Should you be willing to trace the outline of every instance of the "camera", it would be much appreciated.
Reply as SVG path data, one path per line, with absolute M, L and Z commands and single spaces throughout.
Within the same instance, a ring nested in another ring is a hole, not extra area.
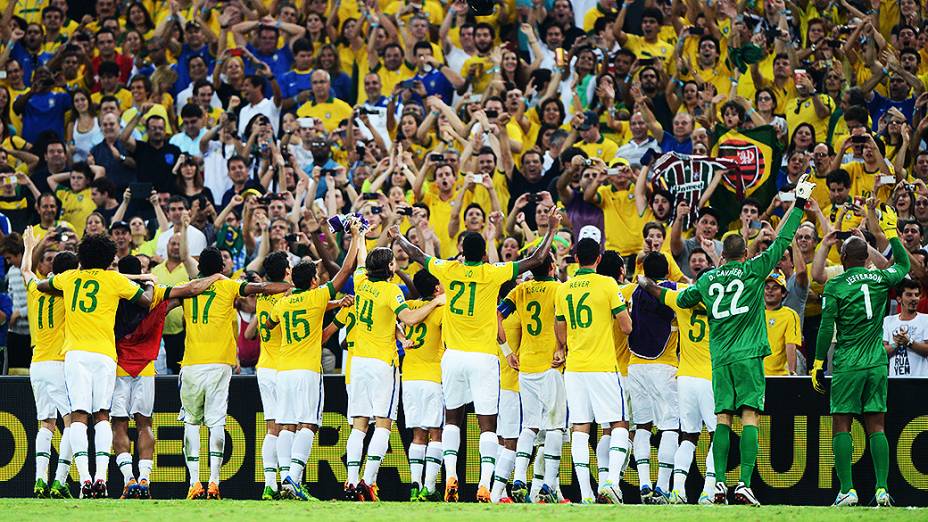
M 487 109 L 489 110 L 485 110 L 485 115 L 486 113 L 487 118 L 497 118 L 498 116 L 498 112 L 499 111 Z
M 293 242 L 297 241 L 298 237 L 297 234 L 290 233 L 292 234 L 289 234 L 285 235 L 284 239 L 288 242 Z
M 370 109 L 365 106 L 362 105 L 358 110 L 359 115 L 360 114 L 367 115 L 374 115 L 378 114 L 378 111 L 374 109 Z
M 400 215 L 411 216 L 413 215 L 413 208 L 411 207 L 399 207 L 396 212 Z
M 526 195 L 526 199 L 527 203 L 534 203 L 538 201 L 538 195 L 533 193 L 530 193 Z
M 435 153 L 429 155 L 429 160 L 433 162 L 444 162 L 445 159 L 443 154 Z

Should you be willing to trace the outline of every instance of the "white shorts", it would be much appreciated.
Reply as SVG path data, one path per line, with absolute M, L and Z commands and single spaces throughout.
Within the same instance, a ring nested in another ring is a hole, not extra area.
M 405 424 L 406 428 L 419 428 L 423 429 L 434 428 L 441 428 L 444 424 L 444 406 L 443 402 L 441 384 L 435 382 L 422 380 L 402 381 L 402 396 Z
M 38 420 L 56 419 L 58 414 L 62 416 L 69 414 L 71 410 L 65 378 L 64 367 L 64 361 L 43 361 L 30 364 L 30 380 L 34 394 Z
M 348 412 L 348 417 L 387 418 L 396 421 L 398 409 L 400 381 L 398 368 L 379 359 L 357 356 L 352 358 L 351 365 L 351 379 L 348 396 L 349 401 Z
M 677 382 L 679 401 L 679 414 L 681 430 L 685 433 L 701 433 L 703 423 L 711 433 L 716 430 L 717 418 L 714 412 L 714 398 L 711 380 L 687 376 L 679 376 Z
M 664 364 L 634 364 L 629 366 L 628 375 L 628 388 L 634 408 L 632 419 L 635 424 L 640 425 L 650 423 L 654 423 L 659 430 L 675 430 L 680 428 L 678 415 L 679 411 L 677 398 L 676 367 Z
M 522 421 L 522 406 L 520 398 L 520 393 L 509 390 L 501 389 L 498 409 L 497 426 L 496 434 L 503 439 L 517 439 L 521 433 Z
M 105 354 L 75 350 L 65 353 L 64 374 L 71 411 L 78 411 L 93 413 L 111 408 L 116 374 L 116 362 Z
M 155 391 L 154 376 L 117 376 L 114 391 L 111 412 L 112 417 L 125 418 L 139 414 L 146 417 L 152 417 Z
M 620 374 L 616 372 L 577 372 L 565 371 L 564 378 L 570 424 L 583 424 L 595 422 L 601 424 L 627 420 L 623 390 L 620 379 Z
M 499 359 L 494 355 L 483 353 L 446 349 L 442 357 L 441 365 L 442 373 L 442 389 L 445 406 L 449 410 L 458 408 L 472 401 L 476 415 L 494 415 L 498 413 L 500 381 Z
M 286 370 L 277 372 L 276 383 L 277 410 L 274 417 L 278 424 L 295 424 L 304 423 L 319 426 L 321 423 L 324 398 L 323 379 L 321 374 L 310 370 Z
M 566 418 L 567 402 L 563 376 L 558 370 L 550 369 L 543 372 L 535 373 L 519 373 L 520 394 L 522 403 L 522 427 L 545 430 L 556 429 L 562 429 L 566 427 Z
M 265 420 L 275 420 L 277 414 L 276 385 L 276 381 L 278 373 L 277 370 L 266 368 L 257 368 L 256 373 L 260 396 Z
M 232 373 L 232 366 L 225 364 L 198 364 L 181 368 L 180 376 L 180 394 L 182 409 L 182 419 L 186 424 L 203 425 L 211 428 L 225 425 L 229 394 L 229 385 Z

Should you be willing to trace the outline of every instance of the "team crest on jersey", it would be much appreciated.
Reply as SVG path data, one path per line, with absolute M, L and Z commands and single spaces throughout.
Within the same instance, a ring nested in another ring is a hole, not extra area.
M 331 119 L 332 115 L 331 112 L 326 112 L 325 114 L 325 118 L 327 119 Z
M 769 321 L 769 325 L 772 326 L 776 325 L 775 324 L 775 319 L 771 318 Z
M 494 263 L 494 266 L 501 267 L 507 266 L 506 265 L 506 263 L 502 262 L 498 262 Z
M 441 265 L 445 264 L 445 260 L 439 259 L 433 259 L 433 263 L 436 265 Z
M 398 304 L 402 304 L 404 301 L 404 299 L 402 295 L 400 294 L 401 295 L 396 295 L 396 297 L 395 297 Z

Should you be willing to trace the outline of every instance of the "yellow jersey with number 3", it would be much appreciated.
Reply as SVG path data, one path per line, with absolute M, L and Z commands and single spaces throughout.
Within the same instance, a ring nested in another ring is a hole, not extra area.
M 259 358 L 256 364 L 256 368 L 277 369 L 277 362 L 281 347 L 281 328 L 269 328 L 265 325 L 270 318 L 276 304 L 286 293 L 269 295 L 258 295 L 256 301 L 257 327 L 260 344 L 260 351 Z
M 76 269 L 52 276 L 49 280 L 50 285 L 64 294 L 65 318 L 63 351 L 85 351 L 106 355 L 115 361 L 116 355 L 114 327 L 117 308 L 120 300 L 125 299 L 135 302 L 143 293 L 142 288 L 117 272 L 99 269 Z
M 442 339 L 446 348 L 462 351 L 484 353 L 496 356 L 498 352 L 497 335 L 497 303 L 500 286 L 518 275 L 518 262 L 494 263 L 447 261 L 427 256 L 426 269 L 440 281 L 447 294 L 447 303 L 443 308 Z
M 709 329 L 706 308 L 701 304 L 691 308 L 682 308 L 677 303 L 677 297 L 681 291 L 690 285 L 678 284 L 676 291 L 667 289 L 661 292 L 659 300 L 675 312 L 678 326 L 680 352 L 677 376 L 697 377 L 711 381 L 712 375 L 709 342 Z
M 364 357 L 377 359 L 394 365 L 398 358 L 396 339 L 397 315 L 408 306 L 399 285 L 385 281 L 372 281 L 368 277 L 363 268 L 356 271 L 354 276 L 355 292 L 355 312 L 357 323 L 354 330 L 357 334 L 354 357 Z
M 567 332 L 567 344 L 566 371 L 581 372 L 618 372 L 618 366 L 615 354 L 616 349 L 613 334 L 613 324 L 616 315 L 626 310 L 626 303 L 618 284 L 613 278 L 598 274 L 589 269 L 580 268 L 575 276 L 560 286 L 556 292 L 556 320 L 566 322 Z
M 516 310 L 510 317 L 517 315 L 519 320 L 521 341 L 517 343 L 510 339 L 507 330 L 507 339 L 512 349 L 518 348 L 520 373 L 540 373 L 550 369 L 557 343 L 554 329 L 556 292 L 562 283 L 553 278 L 527 281 L 515 287 L 505 298 Z
M 185 325 L 185 351 L 182 366 L 201 364 L 226 364 L 234 366 L 237 360 L 237 350 L 238 318 L 234 305 L 235 299 L 241 295 L 247 283 L 228 279 L 219 279 L 207 291 L 183 301 Z
M 336 293 L 330 282 L 323 286 L 309 290 L 297 291 L 279 298 L 270 314 L 271 321 L 279 323 L 275 330 L 279 331 L 280 341 L 276 367 L 277 371 L 298 370 L 310 370 L 318 373 L 322 373 L 321 360 L 323 319 L 329 299 L 333 299 Z
M 31 335 L 31 342 L 33 349 L 32 362 L 55 361 L 64 361 L 64 332 L 65 310 L 63 297 L 45 294 L 37 289 L 37 281 L 33 276 L 26 285 L 27 295 L 28 322 Z
M 425 320 L 415 325 L 406 325 L 405 330 L 406 339 L 416 343 L 406 350 L 402 365 L 402 378 L 403 382 L 417 380 L 441 383 L 441 360 L 444 350 L 441 340 L 441 327 L 442 311 L 438 309 L 431 312 Z M 405 302 L 412 311 L 427 305 L 429 301 L 423 300 L 412 300 Z

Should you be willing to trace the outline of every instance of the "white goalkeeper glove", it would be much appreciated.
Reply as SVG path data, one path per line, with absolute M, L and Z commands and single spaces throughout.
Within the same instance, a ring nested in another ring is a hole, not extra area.
M 794 190 L 796 197 L 806 200 L 810 199 L 815 188 L 816 184 L 807 180 L 811 176 L 807 173 L 802 175 L 798 181 Z

